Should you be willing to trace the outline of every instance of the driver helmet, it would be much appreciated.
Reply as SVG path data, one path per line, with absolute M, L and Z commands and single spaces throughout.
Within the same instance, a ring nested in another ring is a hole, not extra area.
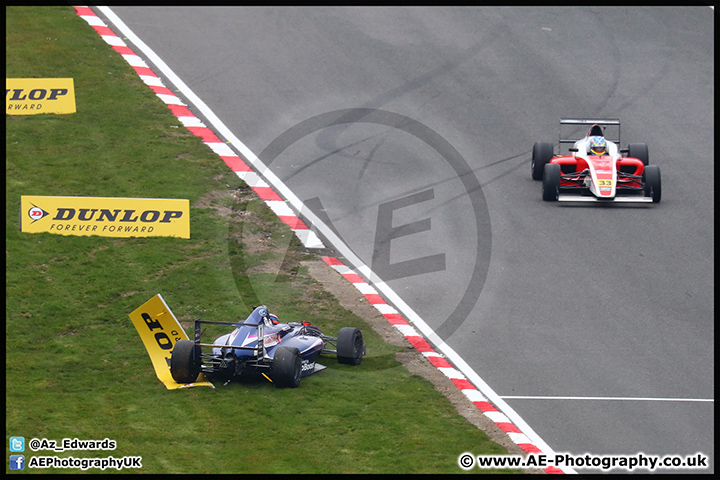
M 600 136 L 594 136 L 590 138 L 590 151 L 595 155 L 605 155 L 607 148 L 607 143 L 604 137 Z
M 269 321 L 274 325 L 280 324 L 279 319 L 275 314 L 269 313 L 268 316 Z

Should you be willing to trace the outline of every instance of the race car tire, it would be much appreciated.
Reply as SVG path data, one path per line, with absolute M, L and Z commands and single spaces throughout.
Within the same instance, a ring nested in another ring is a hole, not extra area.
M 364 347 L 363 338 L 360 330 L 352 327 L 344 327 L 339 330 L 337 344 L 337 359 L 339 363 L 350 365 L 358 365 L 361 363 L 364 352 Z
M 298 348 L 281 346 L 276 349 L 272 365 L 272 379 L 274 384 L 280 388 L 295 388 L 299 386 L 301 380 L 302 370 L 302 360 Z
M 653 203 L 658 203 L 661 199 L 661 179 L 660 170 L 657 165 L 651 165 L 645 167 L 643 174 L 644 178 L 644 191 L 646 197 L 651 197 Z
M 561 169 L 560 165 L 549 163 L 545 165 L 544 170 L 542 190 L 542 199 L 545 201 L 557 201 L 559 197 L 559 189 L 560 185 Z
M 194 382 L 197 378 L 200 372 L 201 361 L 199 348 L 191 340 L 178 340 L 171 353 L 170 369 L 172 377 L 177 383 L 185 384 Z
M 531 163 L 532 177 L 535 180 L 543 180 L 544 166 L 554 157 L 554 148 L 552 143 L 548 142 L 536 142 L 533 147 Z
M 641 160 L 646 167 L 649 161 L 648 150 L 647 144 L 643 143 L 632 143 L 628 145 L 628 156 L 634 158 Z

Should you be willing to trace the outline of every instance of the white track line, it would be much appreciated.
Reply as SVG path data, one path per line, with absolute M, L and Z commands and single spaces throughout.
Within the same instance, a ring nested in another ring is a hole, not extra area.
M 529 396 L 516 395 L 512 396 L 500 396 L 504 399 L 539 400 L 599 400 L 622 401 L 675 402 L 699 402 L 714 403 L 714 399 L 692 398 L 678 398 L 646 397 L 621 397 L 567 396 Z

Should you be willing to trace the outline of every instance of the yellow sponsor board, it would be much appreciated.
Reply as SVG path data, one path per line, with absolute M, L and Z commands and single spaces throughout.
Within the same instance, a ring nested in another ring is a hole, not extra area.
M 22 232 L 31 233 L 47 232 L 57 234 L 83 236 L 95 235 L 110 237 L 139 237 L 162 236 L 190 238 L 189 201 L 185 199 L 104 198 L 97 197 L 21 196 L 20 228 Z
M 174 389 L 198 386 L 206 386 L 215 387 L 207 380 L 202 372 L 194 383 L 187 384 L 180 384 L 174 381 L 171 374 L 170 367 L 171 353 L 177 341 L 188 338 L 184 330 L 159 293 L 128 315 L 129 316 L 137 330 L 150 357 L 157 376 L 168 389 Z
M 48 113 L 62 114 L 75 113 L 76 109 L 74 82 L 72 78 L 6 78 L 6 113 L 10 115 L 30 115 Z

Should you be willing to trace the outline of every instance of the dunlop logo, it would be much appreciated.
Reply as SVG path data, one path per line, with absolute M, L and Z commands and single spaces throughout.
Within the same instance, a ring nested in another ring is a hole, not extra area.
M 182 385 L 174 381 L 170 369 L 171 353 L 176 343 L 181 339 L 188 340 L 187 334 L 159 293 L 132 312 L 129 315 L 149 355 L 157 376 L 165 385 L 167 389 L 174 389 L 198 386 L 207 386 L 214 388 L 213 384 L 207 381 L 202 372 L 194 383 Z
M 22 79 L 8 79 L 6 81 L 6 113 L 12 115 L 31 115 L 43 113 L 75 113 L 76 109 L 73 78 L 37 79 L 26 78 Z
M 11 101 L 23 101 L 27 99 L 32 100 L 41 100 L 45 99 L 50 100 L 56 100 L 61 96 L 68 95 L 68 89 L 64 88 L 54 88 L 50 89 L 50 94 L 48 97 L 48 89 L 37 88 L 28 91 L 27 89 L 6 89 L 6 100 Z M 12 96 L 9 95 L 12 91 Z
M 23 196 L 21 202 L 21 214 L 20 227 L 23 232 L 31 233 L 46 232 L 67 235 L 94 235 L 120 237 L 170 236 L 185 238 L 189 238 L 189 201 L 180 199 L 148 199 L 81 197 L 55 197 Z

